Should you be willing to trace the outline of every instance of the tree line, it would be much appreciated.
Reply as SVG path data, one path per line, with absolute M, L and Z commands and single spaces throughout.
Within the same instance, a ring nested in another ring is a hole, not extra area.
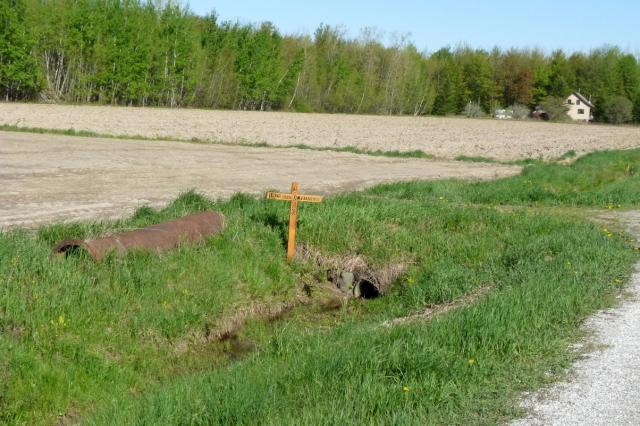
M 408 40 L 401 38 L 385 46 L 375 31 L 365 30 L 358 38 L 349 38 L 338 28 L 322 25 L 311 35 L 283 35 L 269 22 L 253 25 L 220 20 L 214 12 L 202 18 L 175 1 L 106 0 L 0 0 L 0 96 L 5 100 L 36 100 L 59 102 L 146 106 L 190 107 L 250 110 L 280 110 L 378 114 L 443 115 L 463 113 L 472 103 L 476 110 L 488 113 L 498 108 L 518 105 L 532 108 L 551 99 L 563 98 L 577 90 L 594 101 L 594 119 L 601 121 L 640 121 L 640 67 L 637 57 L 618 48 L 607 46 L 590 51 L 567 54 L 559 50 L 549 54 L 533 49 L 485 50 L 466 47 L 444 48 L 432 53 L 421 52 Z

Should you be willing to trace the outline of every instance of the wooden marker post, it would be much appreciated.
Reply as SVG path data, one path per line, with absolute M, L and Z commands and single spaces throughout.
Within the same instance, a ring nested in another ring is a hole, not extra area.
M 291 193 L 286 193 L 268 192 L 265 197 L 270 200 L 291 201 L 290 210 L 289 225 L 288 242 L 287 257 L 288 261 L 293 260 L 295 253 L 295 242 L 298 208 L 298 202 L 322 203 L 323 197 L 314 195 L 307 195 L 299 194 L 299 188 L 300 186 L 298 182 L 293 182 L 291 186 Z

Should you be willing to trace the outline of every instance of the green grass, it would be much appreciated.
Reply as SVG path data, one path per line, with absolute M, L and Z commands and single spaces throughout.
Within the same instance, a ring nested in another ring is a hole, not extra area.
M 527 158 L 516 160 L 502 161 L 490 157 L 461 155 L 455 157 L 455 160 L 460 161 L 474 162 L 494 164 L 517 165 L 525 166 L 546 164 L 559 162 L 575 158 L 577 154 L 575 150 L 569 150 L 559 157 L 558 158 L 547 161 L 541 159 Z
M 495 159 L 487 157 L 481 156 L 476 156 L 460 155 L 456 157 L 455 156 L 455 160 L 460 161 L 474 162 L 487 163 L 499 163 L 499 161 Z
M 403 151 L 393 150 L 389 151 L 377 150 L 369 150 L 360 148 L 353 146 L 341 147 L 337 148 L 331 147 L 314 147 L 304 144 L 299 144 L 291 146 L 300 149 L 306 149 L 322 151 L 345 152 L 349 153 L 376 156 L 381 156 L 399 158 L 417 158 L 436 159 L 434 155 L 427 153 L 421 150 Z
M 115 138 L 115 136 L 111 136 L 101 135 L 97 133 L 91 131 L 71 129 L 51 129 L 35 127 L 18 126 L 16 125 L 0 124 L 0 131 L 21 132 L 26 133 L 49 134 L 54 134 L 71 136 L 92 137 L 108 137 Z M 141 138 L 133 136 L 134 139 Z
M 46 226 L 34 234 L 20 229 L 0 234 L 0 423 L 31 424 L 74 422 L 105 424 L 263 424 L 407 423 L 490 424 L 519 414 L 514 403 L 522 390 L 531 390 L 550 379 L 546 373 L 562 371 L 573 358 L 567 346 L 578 337 L 581 321 L 595 310 L 610 304 L 638 256 L 623 235 L 615 235 L 581 219 L 563 216 L 550 209 L 513 208 L 506 212 L 491 206 L 497 201 L 504 204 L 601 205 L 601 200 L 636 207 L 634 171 L 640 156 L 637 151 L 598 154 L 582 158 L 571 166 L 529 165 L 523 176 L 486 183 L 439 182 L 383 185 L 364 192 L 326 198 L 325 204 L 301 206 L 299 239 L 330 255 L 362 254 L 374 268 L 405 261 L 408 267 L 386 296 L 373 300 L 349 302 L 333 313 L 318 305 L 299 307 L 279 322 L 250 321 L 236 341 L 214 342 L 206 336 L 240 308 L 289 300 L 304 284 L 319 299 L 326 273 L 313 264 L 284 262 L 287 205 L 238 195 L 226 202 L 211 201 L 189 192 L 161 211 L 145 208 L 123 221 Z M 200 245 L 178 249 L 159 256 L 138 252 L 96 264 L 82 256 L 50 257 L 51 245 L 64 238 L 82 238 L 140 226 L 206 209 L 220 209 L 227 215 L 228 229 Z M 471 305 L 423 323 L 384 329 L 381 322 L 418 311 L 426 305 L 449 302 L 489 284 L 491 293 Z M 560 190 L 533 201 L 532 187 L 572 188 L 573 199 Z M 236 346 L 256 349 L 241 355 Z
M 456 180 L 415 182 L 381 185 L 368 192 L 372 195 L 402 199 L 437 202 L 443 200 L 464 203 L 493 204 L 507 204 L 598 207 L 605 208 L 633 207 L 640 205 L 640 149 L 597 152 L 583 156 L 570 165 L 535 163 L 526 166 L 520 175 L 492 182 L 467 183 Z

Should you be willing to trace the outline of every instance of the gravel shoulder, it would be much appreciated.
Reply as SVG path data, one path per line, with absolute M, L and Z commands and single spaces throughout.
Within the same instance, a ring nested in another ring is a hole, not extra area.
M 547 123 L 543 122 L 440 117 L 380 116 L 334 114 L 318 114 L 151 108 L 0 103 L 0 124 L 26 127 L 65 130 L 83 130 L 105 135 L 191 140 L 195 138 L 206 141 L 265 143 L 276 146 L 288 146 L 303 144 L 313 147 L 356 147 L 363 150 L 402 151 L 422 150 L 439 158 L 452 159 L 460 155 L 489 157 L 500 160 L 513 160 L 529 158 L 555 159 L 573 149 L 578 155 L 597 150 L 640 147 L 640 126 L 619 126 Z
M 618 307 L 600 312 L 587 321 L 585 327 L 594 333 L 590 343 L 600 348 L 575 364 L 575 372 L 570 382 L 561 382 L 539 393 L 529 396 L 523 403 L 524 408 L 531 410 L 531 415 L 525 419 L 512 423 L 519 426 L 535 425 L 640 425 L 640 405 L 638 401 L 640 384 L 640 262 L 628 288 L 629 297 L 624 299 Z M 640 211 L 617 213 L 615 218 L 610 217 L 602 219 L 618 219 L 621 224 L 640 241 Z
M 360 189 L 382 182 L 422 179 L 458 178 L 465 179 L 491 179 L 519 174 L 520 167 L 494 164 L 383 157 L 326 151 L 274 148 L 259 148 L 175 142 L 94 138 L 0 131 L 0 229 L 12 226 L 33 226 L 54 221 L 112 218 L 130 214 L 140 205 L 162 206 L 182 192 L 193 189 L 212 197 L 226 198 L 238 192 L 258 194 L 270 189 L 287 190 L 293 180 L 300 181 L 303 192 L 327 194 Z

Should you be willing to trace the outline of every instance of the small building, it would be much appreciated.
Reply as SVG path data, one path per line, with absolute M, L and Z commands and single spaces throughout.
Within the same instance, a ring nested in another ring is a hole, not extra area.
M 496 109 L 494 115 L 495 119 L 512 119 L 513 117 L 512 111 L 505 109 Z
M 591 102 L 578 92 L 574 92 L 566 98 L 566 102 L 568 109 L 567 113 L 571 119 L 578 121 L 591 121 L 593 117 L 591 112 L 594 106 Z

